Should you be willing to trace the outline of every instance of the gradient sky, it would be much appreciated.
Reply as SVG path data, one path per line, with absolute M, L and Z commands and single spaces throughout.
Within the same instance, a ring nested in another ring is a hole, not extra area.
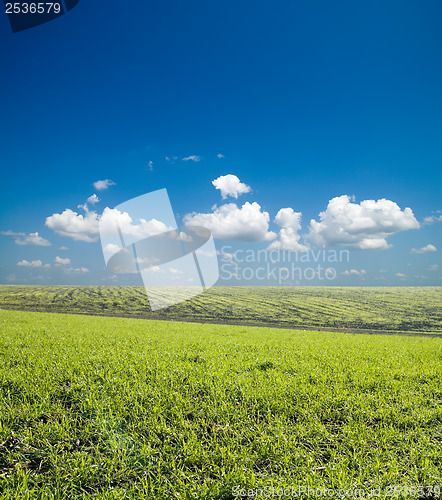
M 389 248 L 365 249 L 354 227 L 354 243 L 334 242 L 330 232 L 339 233 L 340 227 L 324 228 L 326 249 L 350 248 L 350 261 L 337 264 L 337 278 L 331 282 L 290 280 L 283 284 L 384 285 L 440 285 L 441 276 L 442 59 L 441 3 L 436 1 L 302 2 L 293 0 L 255 1 L 133 1 L 129 3 L 81 0 L 70 13 L 41 26 L 13 34 L 5 14 L 0 17 L 2 86 L 0 150 L 2 207 L 0 221 L 0 282 L 22 284 L 111 284 L 117 282 L 105 268 L 100 243 L 77 240 L 53 230 L 45 221 L 54 214 L 61 214 L 67 209 L 85 215 L 81 206 L 94 192 L 101 201 L 87 207 L 98 212 L 155 189 L 167 188 L 177 219 L 193 212 L 210 215 L 225 203 L 259 203 L 259 213 L 269 213 L 269 230 L 279 234 L 281 227 L 273 221 L 279 210 L 286 207 L 302 213 L 298 243 L 316 250 L 318 242 L 308 236 L 311 218 L 319 222 L 331 199 L 348 194 L 351 214 L 363 200 L 389 200 L 397 205 L 391 232 L 385 236 Z M 236 175 L 251 191 L 225 200 L 211 181 L 228 174 Z M 268 248 L 271 241 L 241 241 L 240 230 L 232 241 L 216 239 L 219 251 Z M 408 229 L 400 220 L 408 206 L 415 220 Z M 115 183 L 98 191 L 93 182 L 108 179 Z M 363 216 L 378 222 L 383 212 L 368 211 Z M 224 277 L 219 284 L 248 284 Z M 122 277 L 117 283 L 139 283 L 131 277 Z

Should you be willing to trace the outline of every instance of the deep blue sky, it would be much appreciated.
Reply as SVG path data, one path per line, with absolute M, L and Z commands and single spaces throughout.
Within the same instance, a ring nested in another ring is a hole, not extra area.
M 422 227 L 388 236 L 388 250 L 353 250 L 350 264 L 339 267 L 339 272 L 365 269 L 365 275 L 340 276 L 333 284 L 440 284 L 441 223 L 422 224 L 423 219 L 441 209 L 442 117 L 442 4 L 436 1 L 302 2 L 293 0 L 259 1 L 133 1 L 128 3 L 81 0 L 73 10 L 58 19 L 27 31 L 12 34 L 5 14 L 0 17 L 1 55 L 1 127 L 2 203 L 0 230 L 27 233 L 39 232 L 52 246 L 16 245 L 12 236 L 0 236 L 0 283 L 107 283 L 108 278 L 99 243 L 76 242 L 45 227 L 46 217 L 69 208 L 81 214 L 77 207 L 95 192 L 103 199 L 96 210 L 166 186 L 176 213 L 180 215 L 195 211 L 209 214 L 213 204 L 256 202 L 271 215 L 270 230 L 279 230 L 272 222 L 279 208 L 290 207 L 303 214 L 301 235 L 307 233 L 310 219 L 317 219 L 332 198 L 347 194 L 357 201 L 385 198 L 396 202 L 402 210 L 409 206 Z M 252 188 L 252 192 L 224 202 L 211 183 L 213 178 L 232 173 Z M 54 257 L 70 258 L 73 268 L 89 268 L 87 275 L 54 268 Z M 51 269 L 34 269 L 16 265 L 22 259 L 51 264 Z M 116 184 L 99 194 L 91 184 L 109 178 Z M 438 251 L 410 254 L 410 250 L 433 245 Z M 200 156 L 199 162 L 181 160 L 191 155 Z M 247 248 L 266 248 L 266 243 L 254 243 Z M 218 248 L 228 244 L 236 248 L 239 244 L 219 241 Z

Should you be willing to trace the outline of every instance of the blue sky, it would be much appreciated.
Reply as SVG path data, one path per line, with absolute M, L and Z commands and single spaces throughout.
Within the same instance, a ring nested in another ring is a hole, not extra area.
M 336 280 L 288 280 L 283 284 L 384 285 L 440 285 L 441 276 L 441 201 L 442 127 L 441 2 L 328 2 L 266 1 L 220 2 L 134 1 L 124 7 L 120 2 L 82 1 L 70 13 L 39 27 L 12 34 L 6 15 L 0 16 L 2 87 L 0 148 L 2 209 L 0 220 L 0 283 L 85 284 L 139 283 L 133 276 L 119 276 L 118 281 L 106 270 L 99 241 L 85 241 L 81 232 L 63 236 L 59 226 L 47 224 L 47 218 L 71 209 L 77 217 L 86 215 L 81 206 L 94 192 L 101 201 L 87 207 L 96 213 L 150 191 L 166 187 L 178 220 L 193 212 L 204 215 L 215 236 L 220 257 L 235 250 L 276 248 L 295 249 L 349 249 L 350 261 L 336 264 Z M 251 190 L 240 195 L 232 188 L 224 200 L 211 181 L 227 182 L 225 175 L 234 175 Z M 242 206 L 247 203 L 260 205 L 252 215 L 259 228 L 254 235 Z M 242 223 L 225 238 L 228 215 Z M 115 183 L 99 191 L 93 183 L 107 179 Z M 248 284 L 222 275 L 221 284 Z M 313 235 L 310 220 L 320 223 Z M 291 208 L 294 213 L 282 212 L 276 224 L 278 211 Z M 51 245 L 30 234 L 36 233 Z M 281 230 L 288 236 L 283 244 Z

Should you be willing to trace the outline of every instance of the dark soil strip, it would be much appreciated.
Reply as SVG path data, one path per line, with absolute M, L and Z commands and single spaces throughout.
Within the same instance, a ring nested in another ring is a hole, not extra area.
M 178 318 L 157 317 L 147 316 L 139 316 L 105 313 L 107 314 L 95 314 L 91 312 L 72 312 L 54 311 L 31 309 L 25 309 L 3 308 L 2 310 L 12 310 L 24 312 L 35 312 L 59 314 L 70 314 L 87 316 L 108 317 L 114 317 L 130 319 L 139 319 L 157 321 L 182 322 L 187 323 L 207 324 L 231 326 L 258 327 L 267 328 L 316 331 L 357 334 L 376 335 L 391 335 L 417 337 L 438 338 L 442 338 L 442 334 L 415 332 L 392 331 L 374 330 L 352 329 L 340 329 L 329 327 L 312 326 L 290 325 L 285 325 L 265 323 L 253 323 L 233 321 L 220 321 L 200 319 Z

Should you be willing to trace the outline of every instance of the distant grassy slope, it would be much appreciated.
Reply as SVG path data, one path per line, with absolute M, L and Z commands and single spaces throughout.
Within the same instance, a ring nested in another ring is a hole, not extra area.
M 367 494 L 373 488 L 381 488 L 380 499 L 392 497 L 391 485 L 431 487 L 442 484 L 442 339 L 315 332 L 260 328 L 8 311 L 0 311 L 0 497 L 6 500 L 39 499 L 234 499 L 232 488 L 280 487 L 341 488 L 361 487 Z M 436 496 L 404 495 L 400 498 L 440 498 Z
M 275 325 L 377 330 L 415 332 L 442 332 L 442 287 L 382 287 L 377 288 L 343 287 L 215 287 L 189 301 L 155 312 L 151 312 L 145 290 L 141 287 L 98 287 L 46 286 L 0 286 L 0 308 L 56 312 L 88 313 L 103 315 L 120 315 L 150 318 L 190 319 L 212 321 L 244 322 Z

